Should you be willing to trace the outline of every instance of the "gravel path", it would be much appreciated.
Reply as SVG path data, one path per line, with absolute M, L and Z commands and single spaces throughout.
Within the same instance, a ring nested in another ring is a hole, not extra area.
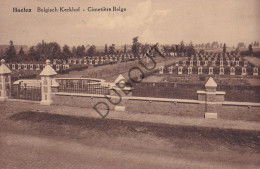
M 259 145 L 260 139 L 259 124 L 252 122 L 213 120 L 178 118 L 172 119 L 168 117 L 139 114 L 112 112 L 104 119 L 100 118 L 93 110 L 74 107 L 54 106 L 40 106 L 39 104 L 15 102 L 7 102 L 5 103 L 0 103 L 0 108 L 1 112 L 0 117 L 0 168 L 10 169 L 19 168 L 35 168 L 39 169 L 52 168 L 52 169 L 61 168 L 67 169 L 74 168 L 113 168 L 117 169 L 126 168 L 199 168 L 207 169 L 214 168 L 259 168 L 260 149 Z

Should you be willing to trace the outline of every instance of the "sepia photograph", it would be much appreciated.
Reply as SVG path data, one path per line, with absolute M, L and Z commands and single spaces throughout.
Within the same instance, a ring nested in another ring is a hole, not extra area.
M 0 0 L 0 169 L 7 169 L 260 169 L 260 78 L 259 74 L 260 62 L 260 0 L 255 0 Z

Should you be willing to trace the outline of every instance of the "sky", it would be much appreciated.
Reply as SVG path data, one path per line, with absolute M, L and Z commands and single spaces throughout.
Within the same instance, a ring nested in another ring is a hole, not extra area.
M 244 42 L 247 44 L 254 41 L 260 41 L 260 9 L 260 0 L 0 0 L 0 45 L 9 44 L 10 39 L 17 45 L 35 45 L 43 40 L 47 42 L 55 41 L 62 45 L 66 44 L 70 46 L 91 44 L 98 45 L 111 44 L 113 43 L 117 45 L 131 44 L 133 37 L 139 36 L 139 42 L 144 43 L 176 44 L 183 40 L 184 42 L 203 43 L 217 41 L 231 46 L 235 45 L 239 42 Z M 52 13 L 37 12 L 37 7 L 44 8 L 62 7 L 69 8 L 67 7 L 81 8 L 81 12 L 67 13 L 58 12 Z M 94 12 L 82 11 L 83 9 L 87 10 L 88 7 L 100 8 L 103 7 L 112 8 L 113 6 L 126 8 L 126 12 Z M 14 7 L 32 9 L 32 13 L 23 13 L 13 12 Z

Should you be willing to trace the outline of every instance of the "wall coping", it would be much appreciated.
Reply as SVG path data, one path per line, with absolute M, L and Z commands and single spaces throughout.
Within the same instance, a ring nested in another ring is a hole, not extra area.
M 260 103 L 248 102 L 236 102 L 227 101 L 223 102 L 223 105 L 228 105 L 226 106 L 230 105 L 233 106 L 231 105 L 238 106 L 249 106 L 260 107 Z
M 52 93 L 56 95 L 69 96 L 75 96 L 86 97 L 90 97 L 103 98 L 106 96 L 104 95 L 96 94 L 92 94 L 78 93 L 74 93 L 62 92 L 58 92 L 56 93 Z M 111 98 L 110 94 L 109 96 L 108 94 L 107 97 Z
M 101 82 L 105 82 L 105 80 L 103 79 L 89 78 L 56 78 L 54 79 L 61 80 L 95 80 Z
M 198 92 L 197 90 L 197 94 L 213 94 L 220 95 L 224 95 L 227 93 L 224 91 L 220 91 L 212 92 L 208 92 L 199 90 Z
M 260 107 L 260 103 L 246 102 L 233 102 L 229 101 L 219 102 L 211 102 L 194 100 L 186 99 L 182 99 L 166 98 L 162 98 L 144 97 L 138 97 L 130 96 L 132 97 L 125 96 L 127 97 L 122 97 L 122 99 L 131 100 L 149 101 L 150 102 L 154 101 L 163 102 L 181 103 L 200 104 L 210 104 L 221 105 L 240 106 L 247 106 Z M 103 95 L 93 94 L 74 93 L 60 92 L 56 93 L 52 93 L 55 95 L 66 96 L 73 96 L 86 97 L 101 98 L 105 98 L 106 96 L 109 98 L 118 98 L 118 96 Z

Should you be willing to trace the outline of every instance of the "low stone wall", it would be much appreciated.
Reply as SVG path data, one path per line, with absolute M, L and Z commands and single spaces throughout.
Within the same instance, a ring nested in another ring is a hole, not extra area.
M 108 107 L 112 110 L 114 110 L 115 105 L 114 107 L 112 104 L 108 104 L 109 103 L 105 97 L 105 96 L 100 95 L 100 96 L 95 95 L 79 94 L 68 93 L 66 94 L 55 93 L 53 99 L 53 104 L 60 105 L 77 107 L 86 108 L 93 108 L 97 103 L 104 102 L 106 103 L 110 106 Z M 106 107 L 101 105 L 102 106 L 97 108 L 101 109 L 106 109 Z
M 203 118 L 205 113 L 205 104 L 191 103 L 184 103 L 168 102 L 154 101 L 156 100 L 151 101 L 147 100 L 129 100 L 126 104 L 126 111 L 128 111 L 132 113 L 139 113 L 158 114 L 174 116 L 180 116 L 199 117 Z
M 218 114 L 218 118 L 223 119 L 234 120 L 238 120 L 255 121 L 260 122 L 260 107 L 241 105 L 235 105 L 223 104 L 221 110 Z
M 154 98 L 142 97 L 124 97 L 123 100 L 126 112 L 131 113 L 159 114 L 163 115 L 181 117 L 193 117 L 204 118 L 205 113 L 206 109 L 206 105 L 203 101 L 179 99 L 166 99 Z M 260 121 L 260 105 L 256 104 L 247 103 L 231 102 L 218 102 L 218 108 L 217 113 L 219 119 L 237 120 L 256 121 Z M 86 108 L 92 109 L 95 105 L 101 102 L 104 102 L 108 104 L 110 110 L 114 110 L 115 106 L 109 103 L 109 102 L 104 96 L 100 95 L 73 94 L 71 93 L 55 93 L 53 99 L 53 105 L 60 105 L 77 107 Z M 107 108 L 107 107 L 101 104 L 101 107 L 98 107 L 99 110 L 103 110 Z

